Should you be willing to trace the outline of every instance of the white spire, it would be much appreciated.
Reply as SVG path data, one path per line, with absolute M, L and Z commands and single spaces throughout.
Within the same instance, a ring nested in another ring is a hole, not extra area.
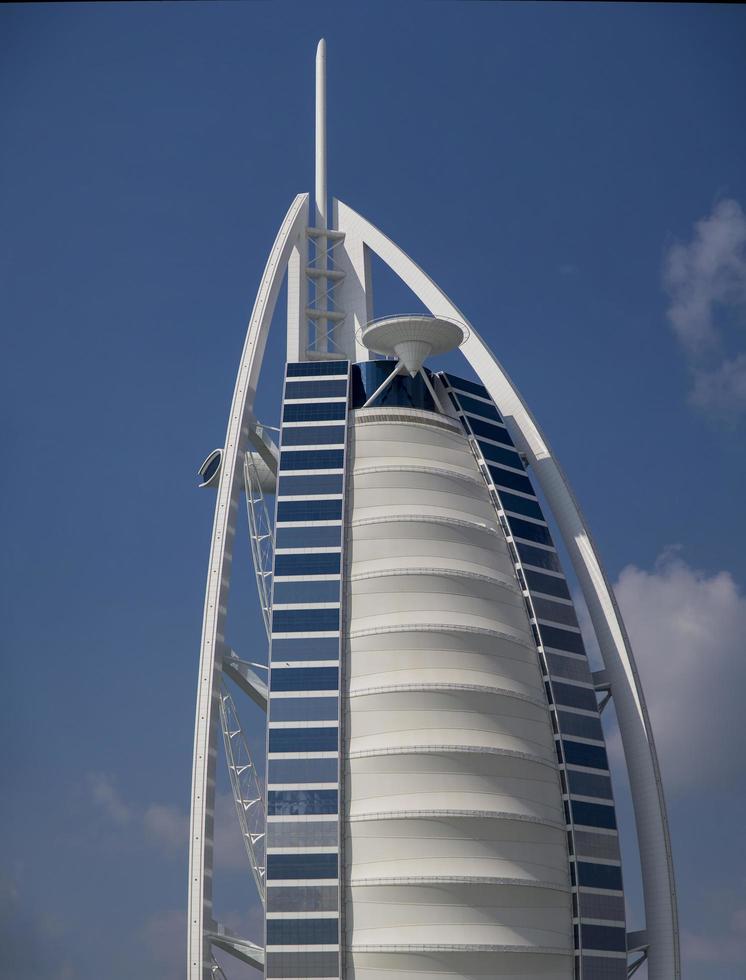
M 326 41 L 322 38 L 318 44 L 316 56 L 316 112 L 315 153 L 315 186 L 316 226 L 325 229 L 327 225 L 327 186 L 326 163 Z

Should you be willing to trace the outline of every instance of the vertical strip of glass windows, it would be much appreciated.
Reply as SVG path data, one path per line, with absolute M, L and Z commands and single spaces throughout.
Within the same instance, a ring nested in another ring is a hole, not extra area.
M 344 496 L 350 369 L 348 361 L 287 364 L 282 411 L 281 446 L 275 521 L 276 534 L 270 658 L 267 754 L 267 834 L 266 977 L 270 980 L 285 978 L 341 978 L 340 818 L 341 780 L 339 722 L 340 713 L 341 607 Z
M 626 978 L 626 935 L 619 846 L 610 776 L 594 685 L 571 597 L 550 532 L 523 461 L 484 386 L 445 374 L 439 375 L 465 429 L 505 535 L 528 612 L 551 714 L 565 809 L 572 890 L 575 945 L 575 975 L 578 980 L 613 980 Z

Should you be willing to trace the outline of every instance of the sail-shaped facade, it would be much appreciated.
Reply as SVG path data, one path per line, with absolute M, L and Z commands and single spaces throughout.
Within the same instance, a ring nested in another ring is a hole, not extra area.
M 647 709 L 623 623 L 577 503 L 535 419 L 475 328 L 424 272 L 384 234 L 340 201 L 327 219 L 325 145 L 325 49 L 322 41 L 317 56 L 317 175 L 314 213 L 305 194 L 293 201 L 268 259 L 248 329 L 224 445 L 202 464 L 203 485 L 218 490 L 205 602 L 195 734 L 190 855 L 188 978 L 198 980 L 222 974 L 213 951 L 222 949 L 274 978 L 360 980 L 488 977 L 554 980 L 621 980 L 646 961 L 650 980 L 680 977 L 673 869 L 662 787 Z M 215 770 L 221 729 L 241 831 L 265 912 L 265 934 L 250 940 L 230 934 L 212 918 Z M 646 930 L 628 932 L 613 791 L 600 716 L 610 696 L 614 699 L 632 791 L 645 901 Z M 230 573 L 244 495 L 269 652 L 266 677 L 261 671 L 262 652 L 226 636 Z M 277 433 L 255 419 L 254 400 L 274 306 L 286 281 L 288 354 Z M 376 253 L 415 294 L 430 314 L 375 320 L 370 258 Z M 238 719 L 236 698 L 245 694 L 267 712 L 265 787 L 261 785 Z M 591 669 L 555 538 L 560 535 L 589 611 L 605 667 Z M 459 349 L 471 378 L 433 369 L 429 358 Z

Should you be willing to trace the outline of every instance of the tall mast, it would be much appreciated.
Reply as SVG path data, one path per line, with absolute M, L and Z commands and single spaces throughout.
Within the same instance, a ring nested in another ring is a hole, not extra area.
M 326 42 L 323 38 L 318 43 L 316 57 L 315 145 L 315 190 L 316 226 L 323 229 L 327 229 L 327 183 L 326 160 Z

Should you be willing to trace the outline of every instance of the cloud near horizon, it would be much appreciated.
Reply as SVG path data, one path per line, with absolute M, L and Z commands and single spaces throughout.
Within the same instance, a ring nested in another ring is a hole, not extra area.
M 725 198 L 717 203 L 709 216 L 695 223 L 691 239 L 688 243 L 677 242 L 670 246 L 665 256 L 663 282 L 670 299 L 667 316 L 674 332 L 686 353 L 692 374 L 691 403 L 709 414 L 722 418 L 734 419 L 746 412 L 746 350 L 746 300 L 746 216 L 738 201 Z M 736 353 L 726 353 L 729 342 Z

